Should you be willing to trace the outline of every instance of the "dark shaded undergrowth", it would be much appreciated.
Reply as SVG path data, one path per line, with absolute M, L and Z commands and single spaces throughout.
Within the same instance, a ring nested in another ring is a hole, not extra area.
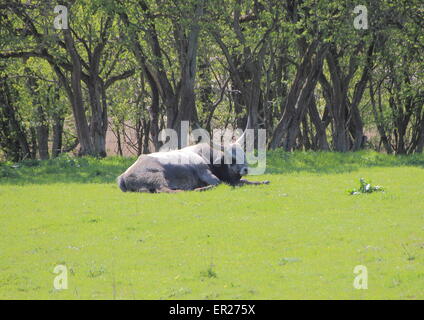
M 110 157 L 99 159 L 90 157 L 76 158 L 63 155 L 58 158 L 44 161 L 36 160 L 28 160 L 18 163 L 0 162 L 0 184 L 40 184 L 63 183 L 111 183 L 135 161 L 135 157 L 128 158 L 118 157 Z M 278 174 L 302 172 L 307 172 L 319 174 L 340 173 L 355 171 L 365 167 L 385 167 L 416 166 L 424 168 L 424 154 L 419 154 L 404 156 L 398 156 L 383 154 L 371 151 L 364 151 L 348 153 L 324 152 L 295 152 L 289 153 L 278 150 L 267 153 L 267 174 Z

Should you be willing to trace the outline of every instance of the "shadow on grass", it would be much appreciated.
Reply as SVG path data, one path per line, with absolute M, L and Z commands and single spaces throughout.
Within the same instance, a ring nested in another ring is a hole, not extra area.
M 36 160 L 28 160 L 18 163 L 0 163 L 0 185 L 44 184 L 61 183 L 112 183 L 121 174 L 134 162 L 136 158 L 110 157 L 103 159 L 99 159 L 91 157 L 75 158 L 64 155 L 58 158 L 44 161 Z
M 79 158 L 73 158 L 65 155 L 58 158 L 44 161 L 34 160 L 29 160 L 18 163 L 0 163 L 0 185 L 48 184 L 57 183 L 114 183 L 117 177 L 123 172 L 134 162 L 135 158 L 110 157 L 103 159 L 89 157 Z M 323 174 L 342 173 L 355 171 L 361 168 L 374 167 L 386 167 L 415 166 L 424 168 L 424 154 L 419 154 L 404 156 L 387 155 L 370 151 L 363 151 L 351 153 L 323 152 L 295 152 L 289 153 L 277 150 L 267 153 L 267 174 L 282 174 L 304 172 Z

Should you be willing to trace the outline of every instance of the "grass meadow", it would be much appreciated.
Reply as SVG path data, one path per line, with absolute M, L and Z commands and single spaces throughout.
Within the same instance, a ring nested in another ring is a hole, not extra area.
M 18 164 L 4 163 L 0 165 L 0 299 L 424 299 L 424 155 L 397 157 L 367 151 L 347 154 L 316 152 L 285 153 L 279 151 L 268 154 L 267 171 L 264 176 L 251 176 L 251 180 L 271 180 L 271 185 L 235 187 L 223 185 L 206 192 L 189 192 L 174 194 L 147 194 L 121 193 L 114 180 L 135 160 L 116 157 L 103 159 L 62 157 L 47 161 L 27 161 Z M 348 195 L 347 190 L 357 187 L 361 177 L 384 187 L 385 191 L 370 194 Z M 52 284 L 57 275 L 52 271 L 57 265 L 66 265 L 68 274 L 68 290 L 55 290 Z M 354 268 L 358 265 L 366 266 L 368 273 L 368 290 L 354 289 Z

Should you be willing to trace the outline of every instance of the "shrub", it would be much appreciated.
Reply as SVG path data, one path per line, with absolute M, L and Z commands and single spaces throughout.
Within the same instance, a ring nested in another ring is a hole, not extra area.
M 356 195 L 360 194 L 377 192 L 384 191 L 384 188 L 381 186 L 373 186 L 363 178 L 360 179 L 360 184 L 359 189 L 353 188 L 355 189 L 348 190 L 348 193 L 351 195 Z

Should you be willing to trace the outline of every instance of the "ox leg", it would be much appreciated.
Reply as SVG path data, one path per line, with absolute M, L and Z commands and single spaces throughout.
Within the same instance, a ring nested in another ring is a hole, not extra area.
M 209 185 L 214 186 L 219 184 L 222 182 L 208 169 L 200 174 L 199 177 L 201 181 L 202 181 L 209 186 Z
M 148 188 L 144 187 L 137 190 L 137 191 L 141 193 L 175 193 L 185 191 L 183 190 L 178 190 L 170 189 L 166 187 L 162 187 L 157 189 L 155 188 Z
M 259 185 L 268 184 L 271 182 L 267 180 L 265 181 L 259 182 L 261 181 L 250 181 L 243 179 L 241 179 L 238 184 L 239 185 Z
M 193 191 L 198 191 L 200 192 L 209 190 L 217 186 L 215 185 L 208 185 L 208 186 L 196 188 L 197 189 L 193 189 Z
M 144 193 L 154 193 L 157 191 L 154 189 L 149 189 L 145 187 L 141 187 L 143 188 L 139 188 L 137 191 L 137 192 Z
M 162 187 L 162 188 L 156 190 L 156 192 L 161 193 L 177 193 L 182 192 L 185 190 L 177 189 L 171 189 L 166 187 Z
M 199 176 L 202 182 L 203 181 L 207 185 L 203 187 L 195 188 L 194 191 L 206 191 L 211 189 L 215 187 L 221 183 L 221 182 L 210 170 L 206 170 Z

